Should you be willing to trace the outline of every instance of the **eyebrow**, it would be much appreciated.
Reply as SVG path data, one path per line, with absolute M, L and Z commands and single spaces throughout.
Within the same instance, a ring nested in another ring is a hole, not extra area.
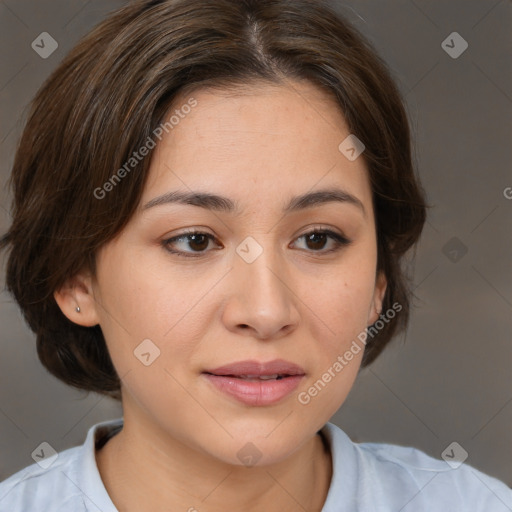
M 226 197 L 209 193 L 197 191 L 172 191 L 157 197 L 151 200 L 144 205 L 143 210 L 164 204 L 175 203 L 195 206 L 214 211 L 238 215 L 242 212 L 238 203 Z M 283 210 L 284 214 L 295 212 L 328 203 L 334 202 L 351 204 L 356 206 L 361 209 L 364 216 L 366 213 L 363 203 L 355 196 L 339 188 L 328 188 L 312 192 L 307 193 L 292 198 Z

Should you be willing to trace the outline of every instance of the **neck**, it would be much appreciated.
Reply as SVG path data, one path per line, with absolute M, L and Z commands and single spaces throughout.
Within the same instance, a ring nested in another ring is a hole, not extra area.
M 125 415 L 124 428 L 96 452 L 98 468 L 107 491 L 118 510 L 143 512 L 167 509 L 195 512 L 218 512 L 228 510 L 279 512 L 290 510 L 320 512 L 326 499 L 332 475 L 332 462 L 330 452 L 320 435 L 315 435 L 288 458 L 277 463 L 264 466 L 249 467 L 228 464 L 198 451 L 169 436 L 147 430 L 147 425 L 132 421 Z

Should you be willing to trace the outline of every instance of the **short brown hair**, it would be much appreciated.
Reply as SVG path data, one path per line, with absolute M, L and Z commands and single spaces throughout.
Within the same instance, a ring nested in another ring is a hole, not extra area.
M 66 319 L 52 295 L 70 277 L 86 267 L 95 274 L 95 255 L 98 249 L 122 230 L 138 206 L 149 169 L 151 157 L 141 160 L 133 171 L 100 201 L 92 192 L 103 185 L 151 135 L 164 118 L 178 93 L 208 86 L 224 88 L 259 81 L 279 84 L 288 79 L 308 80 L 330 93 L 341 108 L 349 128 L 365 145 L 364 158 L 368 168 L 374 202 L 378 256 L 377 270 L 385 272 L 388 283 L 383 305 L 383 312 L 400 303 L 401 312 L 366 343 L 362 367 L 369 365 L 378 356 L 394 334 L 404 329 L 408 322 L 411 290 L 402 260 L 407 251 L 418 241 L 425 219 L 424 194 L 413 169 L 409 125 L 401 96 L 387 67 L 367 40 L 326 2 L 310 0 L 138 0 L 113 13 L 77 44 L 35 95 L 10 176 L 13 190 L 12 225 L 0 241 L 0 250 L 10 246 L 6 279 L 7 290 L 14 296 L 36 337 L 39 359 L 52 374 L 70 385 L 120 398 L 120 382 L 109 355 L 100 326 L 82 327 Z

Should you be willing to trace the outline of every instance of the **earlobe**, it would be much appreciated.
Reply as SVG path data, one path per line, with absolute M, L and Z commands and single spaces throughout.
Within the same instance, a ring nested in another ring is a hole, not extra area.
M 369 325 L 371 325 L 377 321 L 382 312 L 383 303 L 385 294 L 387 287 L 387 280 L 383 272 L 379 272 L 376 280 L 369 321 Z
M 90 327 L 99 324 L 99 319 L 97 307 L 92 288 L 92 281 L 90 275 L 86 273 L 79 273 L 66 281 L 59 289 L 54 291 L 54 297 L 59 307 L 65 316 L 71 321 L 79 325 Z

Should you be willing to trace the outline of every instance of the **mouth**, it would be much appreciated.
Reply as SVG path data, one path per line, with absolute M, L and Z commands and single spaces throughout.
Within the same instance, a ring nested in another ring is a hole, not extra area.
M 284 375 L 280 374 L 266 375 L 221 375 L 216 374 L 207 372 L 205 372 L 206 374 L 224 377 L 228 377 L 235 378 L 248 381 L 252 381 L 256 382 L 259 381 L 276 380 L 280 380 L 284 378 L 290 377 L 291 376 L 286 374 Z
M 232 363 L 213 369 L 207 369 L 203 373 L 220 376 L 227 376 L 246 379 L 276 379 L 299 375 L 305 375 L 304 369 L 300 366 L 294 363 L 281 359 L 278 359 L 267 362 L 263 362 L 252 360 L 241 361 Z
M 289 395 L 299 384 L 305 376 L 304 370 L 296 364 L 282 360 L 275 360 L 267 363 L 255 361 L 243 361 L 226 365 L 218 368 L 205 370 L 202 374 L 215 388 L 231 398 L 250 406 L 262 406 L 275 404 Z

